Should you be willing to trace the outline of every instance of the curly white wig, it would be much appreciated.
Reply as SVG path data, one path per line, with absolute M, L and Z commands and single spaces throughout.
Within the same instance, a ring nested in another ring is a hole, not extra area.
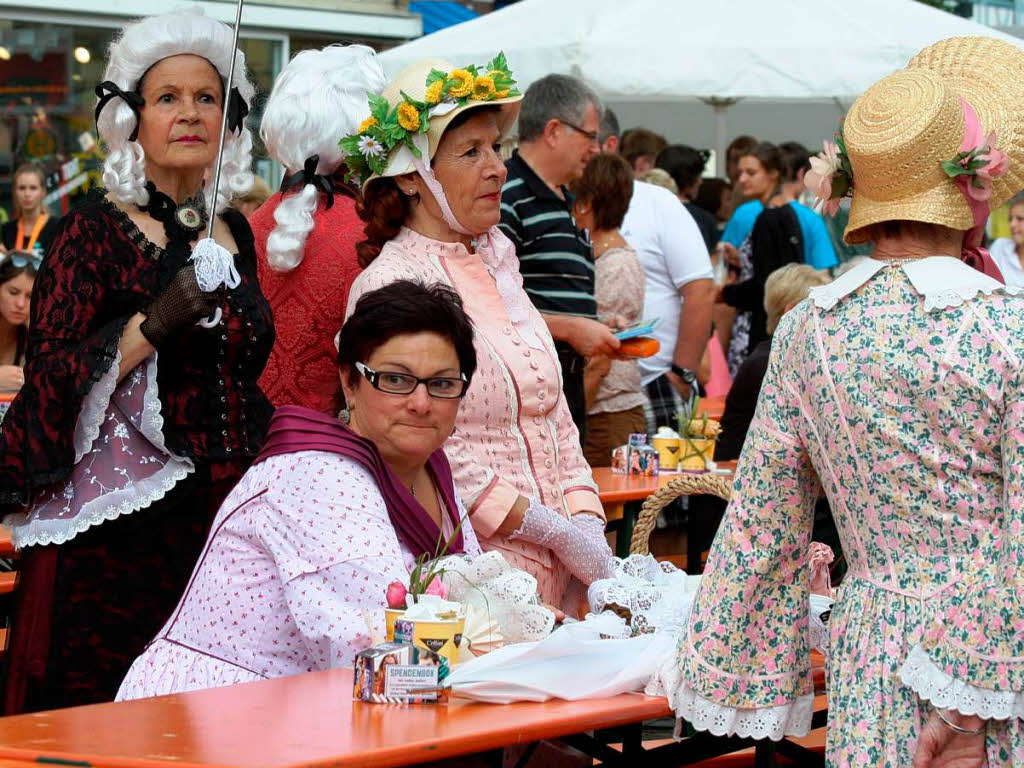
M 191 54 L 207 59 L 226 81 L 229 70 L 233 36 L 231 28 L 220 22 L 205 16 L 199 7 L 147 17 L 126 26 L 116 40 L 110 45 L 104 79 L 111 81 L 124 91 L 135 91 L 147 70 L 159 61 L 176 55 Z M 114 198 L 121 203 L 147 205 L 149 198 L 145 185 L 145 154 L 141 144 L 128 140 L 136 126 L 136 114 L 121 98 L 114 98 L 107 103 L 97 117 L 97 130 L 110 151 L 104 163 L 103 181 Z M 247 193 L 253 184 L 251 169 L 252 135 L 244 125 L 238 134 L 229 130 L 226 136 L 220 184 L 214 207 L 213 173 L 204 192 L 208 209 L 222 211 L 233 196 Z M 252 104 L 256 89 L 247 76 L 244 53 L 235 49 L 235 69 L 233 82 L 224 88 L 224 105 L 226 109 L 230 90 L 234 86 L 248 105 Z
M 302 169 L 308 157 L 319 155 L 316 173 L 329 176 L 337 169 L 345 156 L 337 144 L 341 138 L 356 131 L 358 124 L 369 115 L 368 93 L 379 93 L 387 82 L 373 49 L 362 45 L 332 45 L 320 50 L 309 50 L 298 53 L 279 74 L 265 108 L 261 126 L 261 135 L 268 150 L 290 174 Z M 306 239 L 313 228 L 313 216 L 318 206 L 319 190 L 313 184 L 305 184 L 302 189 L 283 198 L 274 211 L 275 227 L 267 240 L 267 259 L 272 268 L 282 271 L 294 269 L 302 261 Z

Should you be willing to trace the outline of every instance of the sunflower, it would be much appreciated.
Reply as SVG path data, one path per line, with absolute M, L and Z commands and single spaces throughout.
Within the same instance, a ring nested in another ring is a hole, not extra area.
M 496 93 L 494 82 L 492 78 L 487 76 L 480 76 L 475 79 L 472 97 L 477 100 L 487 100 L 494 97 Z
M 420 114 L 414 105 L 408 102 L 404 102 L 398 106 L 397 114 L 399 123 L 401 127 L 410 132 L 419 131 L 420 127 Z
M 445 79 L 438 79 L 427 88 L 425 96 L 425 101 L 429 104 L 436 104 L 440 101 L 443 88 L 445 84 Z
M 474 82 L 474 77 L 467 69 L 455 69 L 449 75 L 448 81 L 450 84 L 449 95 L 455 98 L 460 98 L 468 96 L 473 92 Z
M 377 118 L 370 116 L 360 123 L 357 129 L 356 133 L 359 134 L 365 133 L 367 131 L 378 124 Z
M 490 70 L 485 76 L 493 82 L 495 81 L 495 76 L 504 76 L 507 74 L 499 70 Z M 495 96 L 498 98 L 503 98 L 509 95 L 510 87 L 500 91 L 495 90 Z

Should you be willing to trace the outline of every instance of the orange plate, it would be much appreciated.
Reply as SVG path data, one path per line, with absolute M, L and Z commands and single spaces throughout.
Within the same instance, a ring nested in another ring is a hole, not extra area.
M 0 758 L 30 761 L 87 761 L 90 765 L 123 768 L 222 766 L 274 768 L 371 765 L 378 768 L 430 761 L 671 715 L 666 699 L 635 694 L 576 702 L 558 701 L 504 705 L 457 702 L 446 705 L 381 705 L 352 701 L 352 673 L 348 670 L 332 670 L 254 683 L 121 703 L 96 705 L 0 719 Z
M 618 357 L 635 358 L 643 358 L 650 357 L 658 353 L 660 349 L 660 343 L 656 338 L 640 336 L 622 341 L 617 352 Z

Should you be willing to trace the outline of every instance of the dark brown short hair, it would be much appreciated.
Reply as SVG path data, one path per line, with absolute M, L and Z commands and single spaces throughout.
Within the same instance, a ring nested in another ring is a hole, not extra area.
M 667 140 L 662 136 L 644 128 L 635 128 L 628 131 L 621 137 L 619 150 L 621 155 L 632 165 L 638 157 L 648 155 L 654 158 L 668 145 Z
M 633 189 L 633 175 L 630 165 L 620 156 L 608 154 L 598 154 L 590 160 L 582 176 L 573 183 L 571 189 L 577 199 L 592 206 L 594 211 L 594 228 L 600 230 L 610 230 L 619 228 L 628 209 Z
M 364 294 L 358 299 L 353 312 L 339 332 L 337 361 L 338 367 L 349 376 L 350 383 L 356 381 L 355 362 L 366 362 L 376 349 L 395 336 L 425 332 L 432 332 L 450 341 L 458 358 L 461 371 L 470 382 L 476 370 L 477 362 L 472 324 L 464 309 L 461 298 L 453 289 L 440 283 L 426 285 L 417 281 L 399 280 Z

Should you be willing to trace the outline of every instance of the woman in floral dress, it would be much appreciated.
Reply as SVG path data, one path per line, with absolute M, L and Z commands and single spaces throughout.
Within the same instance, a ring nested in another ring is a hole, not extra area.
M 759 404 L 739 465 L 732 502 L 713 548 L 690 620 L 690 631 L 665 675 L 676 714 L 700 730 L 773 739 L 808 732 L 813 696 L 807 637 L 808 548 L 815 499 L 824 490 L 832 506 L 849 566 L 830 619 L 828 762 L 831 766 L 1024 766 L 1024 300 L 994 277 L 990 257 L 977 246 L 987 213 L 1024 187 L 1023 97 L 989 83 L 1019 82 L 1024 75 L 1024 52 L 992 38 L 957 38 L 937 44 L 920 53 L 906 69 L 881 80 L 856 101 L 845 121 L 840 145 L 818 161 L 807 183 L 833 208 L 832 192 L 851 180 L 853 192 L 847 242 L 875 242 L 874 256 L 829 285 L 818 288 L 779 323 Z

